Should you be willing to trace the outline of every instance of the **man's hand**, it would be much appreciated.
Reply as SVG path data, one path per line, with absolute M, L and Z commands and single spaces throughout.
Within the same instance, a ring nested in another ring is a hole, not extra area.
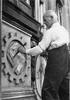
M 23 54 L 27 53 L 26 52 L 25 48 L 22 46 L 20 46 L 17 50 L 17 52 L 19 52 Z

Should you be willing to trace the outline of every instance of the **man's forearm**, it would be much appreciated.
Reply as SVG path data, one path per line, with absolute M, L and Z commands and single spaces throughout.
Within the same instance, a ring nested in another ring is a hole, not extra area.
M 38 55 L 43 52 L 39 46 L 37 46 L 26 50 L 26 54 L 28 54 L 34 56 Z

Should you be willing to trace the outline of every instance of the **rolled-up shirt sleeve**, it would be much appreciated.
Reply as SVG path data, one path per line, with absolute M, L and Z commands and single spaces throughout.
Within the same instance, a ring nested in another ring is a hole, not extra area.
M 37 46 L 34 47 L 27 50 L 26 49 L 26 53 L 31 55 L 34 56 L 35 56 L 41 53 L 45 50 L 47 49 L 45 48 L 49 48 L 48 47 L 51 42 L 51 33 L 48 31 L 44 31 L 47 33 L 44 33 L 44 35 L 42 39 Z
M 34 56 L 38 55 L 43 52 L 41 48 L 38 46 L 36 46 L 32 48 L 26 50 L 26 53 L 32 56 Z
M 46 32 L 43 37 L 41 41 L 42 42 L 39 42 L 38 46 L 39 44 L 39 46 L 43 51 L 47 49 L 50 44 L 52 40 L 52 35 L 50 31 L 46 31 Z

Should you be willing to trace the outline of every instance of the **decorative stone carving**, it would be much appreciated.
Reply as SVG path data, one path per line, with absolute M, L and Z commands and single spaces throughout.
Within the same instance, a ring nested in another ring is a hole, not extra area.
M 25 83 L 26 79 L 27 78 L 31 76 L 32 75 L 28 76 L 30 75 L 26 75 L 30 73 L 28 72 L 27 74 L 27 71 L 29 71 L 30 67 L 30 62 L 27 61 L 29 61 L 29 57 L 25 54 L 22 54 L 16 50 L 20 47 L 23 47 L 25 50 L 28 43 L 25 42 L 29 42 L 24 40 L 24 35 L 23 34 L 19 34 L 19 33 L 17 30 L 16 32 L 14 31 L 15 32 L 11 31 L 11 33 L 8 27 L 8 31 L 6 30 L 8 33 L 6 34 L 4 33 L 2 37 L 2 70 L 5 76 L 7 76 L 7 80 L 12 83 L 16 84 Z
M 20 44 L 22 39 L 22 35 L 19 39 L 17 34 L 19 33 L 16 33 L 16 37 L 15 34 L 14 32 L 14 34 L 10 33 L 8 33 L 7 37 L 6 34 L 3 38 L 3 42 L 4 46 L 2 47 L 5 49 L 2 49 L 4 53 L 4 56 L 2 62 L 4 66 L 3 71 L 4 69 L 5 74 L 7 74 L 9 78 L 8 80 L 12 82 L 13 81 L 15 80 L 16 84 L 18 84 L 20 80 L 21 81 L 23 82 L 24 80 L 25 73 L 26 67 L 25 63 L 26 65 L 26 57 L 23 53 L 23 56 L 21 53 L 17 53 L 17 48 L 22 44 Z M 19 72 L 18 74 L 17 70 L 18 68 Z M 15 38 L 13 39 L 14 36 Z M 5 50 L 7 51 L 4 51 Z

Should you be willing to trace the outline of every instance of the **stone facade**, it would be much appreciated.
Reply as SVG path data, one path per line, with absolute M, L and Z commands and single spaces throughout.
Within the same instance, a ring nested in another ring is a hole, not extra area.
M 3 0 L 3 7 L 2 16 L 3 14 L 2 21 L 3 19 L 2 26 L 2 37 L 4 38 L 5 35 L 6 41 L 4 40 L 2 41 L 7 43 L 5 44 L 2 44 L 3 48 L 2 49 L 6 49 L 7 51 L 7 48 L 10 43 L 10 38 L 9 38 L 11 35 L 11 39 L 14 39 L 14 36 L 17 35 L 15 39 L 18 39 L 21 43 L 24 40 L 27 42 L 28 46 L 27 48 L 30 48 L 32 41 L 36 42 L 36 45 L 39 41 L 39 39 L 41 35 L 40 28 L 42 24 L 43 26 L 43 14 L 47 11 L 45 10 L 51 9 L 57 12 L 59 19 L 59 21 L 69 32 L 70 35 L 70 0 Z M 2 72 L 2 81 L 1 79 L 2 87 L 2 98 L 7 100 L 8 99 L 10 100 L 11 98 L 15 100 L 16 100 L 17 97 L 18 100 L 22 100 L 24 97 L 24 100 L 41 100 L 41 90 L 39 87 L 38 91 L 34 88 L 36 88 L 35 81 L 35 79 L 33 79 L 38 76 L 36 75 L 35 77 L 36 71 L 35 73 L 35 68 L 32 67 L 35 67 L 36 67 L 36 62 L 34 64 L 31 64 L 31 58 L 29 58 L 29 62 L 28 65 L 29 65 L 26 70 L 27 74 L 28 75 L 24 75 L 25 73 L 23 74 L 18 77 L 12 73 L 11 72 L 13 68 L 12 67 L 9 71 L 9 66 L 5 66 L 5 65 L 7 61 L 5 61 L 6 59 L 6 51 L 4 50 L 2 52 L 3 55 L 2 56 L 4 59 L 5 57 L 2 67 L 3 68 L 1 74 Z M 38 77 L 38 84 L 39 86 L 40 87 L 41 83 L 40 78 L 42 77 Z M 38 62 L 37 61 L 37 66 L 39 66 L 40 68 L 40 58 Z M 33 78 L 32 76 L 33 80 L 33 84 L 31 79 L 31 75 L 33 75 L 35 76 Z M 14 83 L 14 81 L 19 84 L 16 86 Z M 68 79 L 70 79 L 70 76 L 68 76 Z M 21 34 L 24 36 L 19 35 L 17 34 Z M 26 81 L 24 82 L 19 82 L 21 81 Z M 18 31 L 17 30 L 18 28 L 20 30 Z M 33 86 L 35 87 L 32 87 L 32 84 L 34 85 Z M 11 31 L 11 33 L 9 32 L 7 31 Z M 41 76 L 43 75 L 39 72 L 41 75 Z M 15 31 L 16 31 L 18 32 L 16 33 Z M 36 61 L 36 58 L 34 60 Z M 13 25 L 11 26 L 8 25 Z M 11 27 L 13 26 L 14 26 L 15 27 Z M 35 95 L 36 92 L 36 97 Z M 33 16 L 32 14 L 33 12 Z M 23 37 L 24 39 L 22 39 Z M 5 47 L 3 46 L 5 45 Z M 32 68 L 32 70 L 30 69 Z M 23 75 L 23 77 L 21 76 Z M 23 86 L 23 90 L 22 88 Z M 33 72 L 34 70 L 34 73 Z M 24 88 L 25 87 L 27 88 Z

